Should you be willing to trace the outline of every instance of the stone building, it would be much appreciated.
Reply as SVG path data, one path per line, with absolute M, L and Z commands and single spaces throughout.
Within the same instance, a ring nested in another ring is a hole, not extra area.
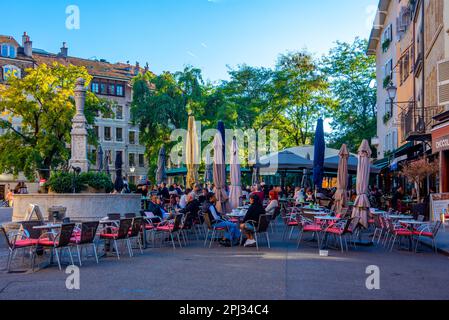
M 378 130 L 377 137 L 373 139 L 379 150 L 378 158 L 391 169 L 395 170 L 401 162 L 415 158 L 425 154 L 431 158 L 436 159 L 444 155 L 444 150 L 435 150 L 435 128 L 444 117 L 438 116 L 446 111 L 449 103 L 449 0 L 380 0 L 377 16 L 369 41 L 368 54 L 376 56 L 377 64 L 378 104 Z M 447 180 L 447 186 L 441 182 L 443 178 L 440 173 L 439 182 L 431 180 L 429 189 L 449 190 L 449 176 Z M 392 55 L 392 63 L 385 64 L 388 54 L 386 35 L 391 37 L 395 52 Z M 391 82 L 389 87 L 385 79 L 390 71 Z M 393 139 L 388 139 L 389 133 L 393 131 Z M 385 111 L 383 107 L 385 100 L 387 107 Z
M 148 71 L 148 68 L 141 68 L 137 62 L 135 66 L 128 63 L 110 63 L 104 60 L 90 60 L 70 56 L 68 46 L 64 42 L 59 53 L 50 53 L 43 50 L 34 48 L 28 35 L 24 32 L 21 45 L 11 36 L 0 36 L 0 82 L 5 81 L 11 73 L 22 78 L 27 68 L 33 68 L 41 64 L 51 65 L 55 62 L 65 65 L 84 66 L 93 78 L 89 89 L 97 95 L 110 101 L 114 112 L 112 117 L 104 116 L 99 114 L 96 120 L 94 129 L 97 134 L 105 160 L 109 159 L 107 168 L 103 165 L 104 170 L 108 169 L 115 178 L 115 159 L 118 154 L 122 157 L 124 165 L 123 174 L 127 176 L 131 182 L 136 183 L 147 178 L 148 165 L 145 156 L 145 147 L 139 143 L 139 132 L 138 127 L 132 125 L 130 110 L 132 99 L 132 91 L 131 80 L 140 72 Z M 14 184 L 13 177 L 3 174 L 0 178 L 0 188 L 8 183 Z M 92 157 L 97 159 L 90 166 L 92 171 L 98 168 L 98 151 L 91 147 L 89 151 L 96 155 Z M 14 119 L 14 125 L 20 129 L 20 119 Z M 31 191 L 36 190 L 35 186 L 31 185 Z M 19 178 L 23 180 L 24 176 Z

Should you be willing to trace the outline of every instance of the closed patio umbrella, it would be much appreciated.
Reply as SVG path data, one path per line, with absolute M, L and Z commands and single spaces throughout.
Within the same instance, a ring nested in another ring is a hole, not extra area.
M 240 205 L 240 199 L 242 195 L 241 178 L 241 169 L 239 157 L 239 151 L 237 141 L 234 137 L 231 148 L 230 171 L 231 184 L 230 187 L 230 209 L 237 209 Z
M 343 144 L 340 151 L 339 155 L 340 159 L 338 166 L 337 183 L 337 190 L 335 194 L 335 209 L 337 213 L 341 213 L 343 207 L 345 209 L 348 199 L 347 193 L 348 185 L 348 164 L 349 152 L 347 148 L 346 144 Z
M 324 123 L 322 119 L 319 119 L 317 125 L 315 137 L 314 150 L 313 178 L 314 186 L 317 190 L 321 190 L 322 188 L 324 172 L 325 147 L 324 128 Z
M 114 189 L 118 192 L 120 193 L 123 189 L 124 188 L 124 184 L 122 174 L 122 169 L 123 163 L 122 154 L 117 152 L 115 164 L 116 174 L 116 179 L 114 185 Z
M 186 187 L 191 188 L 194 184 L 198 182 L 199 152 L 199 147 L 197 131 L 195 122 L 195 118 L 193 116 L 189 116 L 188 123 L 188 127 L 186 149 L 186 162 L 187 170 Z
M 166 170 L 166 151 L 164 145 L 159 151 L 157 167 L 156 180 L 157 184 L 160 184 L 166 182 L 167 177 Z
M 363 140 L 363 141 L 358 151 L 359 162 L 358 163 L 357 180 L 356 185 L 357 197 L 354 204 L 353 214 L 353 218 L 358 217 L 360 218 L 360 224 L 367 228 L 368 228 L 368 213 L 370 208 L 370 204 L 368 194 L 368 188 L 370 172 L 370 160 L 372 153 L 367 140 Z
M 223 163 L 226 164 L 226 141 L 225 126 L 223 121 L 219 121 L 217 127 L 218 132 L 221 134 L 222 141 L 223 145 L 222 149 L 223 159 Z M 225 171 L 223 173 L 226 178 L 226 166 L 224 166 L 223 170 Z
M 226 190 L 226 177 L 224 173 L 226 169 L 226 166 L 223 160 L 223 143 L 222 138 L 220 133 L 217 133 L 214 140 L 214 163 L 213 167 L 214 179 L 214 183 L 215 187 L 214 192 L 216 196 L 217 202 L 216 206 L 218 211 L 221 213 L 227 213 L 227 204 L 229 199 Z

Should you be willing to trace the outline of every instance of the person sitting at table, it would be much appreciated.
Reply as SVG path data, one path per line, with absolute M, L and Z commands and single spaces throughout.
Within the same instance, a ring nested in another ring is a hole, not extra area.
M 269 192 L 269 200 L 270 200 L 268 205 L 265 209 L 267 215 L 271 215 L 273 219 L 275 216 L 276 211 L 279 207 L 279 202 L 278 195 L 276 191 L 273 190 Z
M 165 200 L 169 200 L 170 198 L 170 194 L 169 190 L 166 186 L 166 183 L 161 183 L 158 190 L 158 196 Z
M 207 199 L 207 197 L 209 193 L 210 192 L 206 189 L 208 188 L 203 188 L 202 191 L 201 195 L 198 198 L 198 200 L 200 204 L 204 203 Z
M 391 204 L 393 209 L 396 211 L 401 211 L 402 207 L 401 201 L 403 200 L 404 196 L 404 194 L 402 186 L 399 186 L 393 196 Z
M 160 198 L 156 195 L 151 196 L 151 200 L 148 205 L 148 211 L 153 213 L 155 217 L 156 216 L 158 217 L 162 220 L 164 219 L 164 215 L 166 215 L 165 209 L 164 211 L 162 207 L 162 202 Z
M 264 203 L 263 202 L 265 199 L 265 193 L 264 193 L 260 184 L 256 185 L 253 192 L 251 193 L 257 195 L 259 197 L 260 203 Z
M 254 194 L 250 196 L 250 206 L 244 219 L 240 227 L 242 231 L 245 235 L 247 239 L 244 246 L 247 247 L 255 246 L 256 242 L 254 239 L 254 234 L 255 230 L 258 226 L 260 216 L 266 214 L 266 212 L 261 202 L 259 197 Z
M 197 217 L 198 212 L 200 209 L 200 202 L 191 195 L 193 194 L 188 194 L 187 197 L 187 204 L 185 208 L 180 210 L 179 212 L 184 214 L 189 213 L 190 213 L 189 217 L 189 221 L 185 221 L 185 224 L 190 226 L 193 224 L 193 220 Z
M 208 214 L 212 226 L 216 228 L 223 228 L 226 230 L 223 239 L 219 242 L 222 246 L 229 247 L 233 245 L 237 245 L 240 238 L 240 231 L 236 224 L 230 222 L 223 219 L 221 215 L 216 208 L 216 203 L 217 199 L 214 193 L 209 193 L 206 201 L 203 205 L 203 213 Z
M 191 190 L 192 189 L 186 189 L 185 193 L 181 196 L 179 204 L 180 208 L 183 209 L 187 206 L 187 196 L 190 194 Z

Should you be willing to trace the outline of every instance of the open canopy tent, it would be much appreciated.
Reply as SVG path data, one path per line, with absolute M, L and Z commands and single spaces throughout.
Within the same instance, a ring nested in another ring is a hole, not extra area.
M 314 153 L 314 146 L 303 146 L 301 147 L 297 147 L 291 148 L 275 153 L 264 156 L 260 158 L 259 165 L 262 175 L 270 175 L 280 171 L 285 171 L 307 169 L 313 169 Z M 339 154 L 340 151 L 332 148 L 326 148 L 325 151 L 324 168 L 326 172 L 337 172 L 340 159 Z M 358 157 L 354 154 L 349 154 L 348 161 L 348 171 L 351 173 L 357 173 Z M 380 172 L 379 168 L 371 164 L 370 173 L 375 174 Z

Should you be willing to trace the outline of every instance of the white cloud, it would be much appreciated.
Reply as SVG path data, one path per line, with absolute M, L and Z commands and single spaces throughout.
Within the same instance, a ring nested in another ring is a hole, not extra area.
M 197 58 L 197 55 L 190 51 L 185 52 L 192 57 Z

